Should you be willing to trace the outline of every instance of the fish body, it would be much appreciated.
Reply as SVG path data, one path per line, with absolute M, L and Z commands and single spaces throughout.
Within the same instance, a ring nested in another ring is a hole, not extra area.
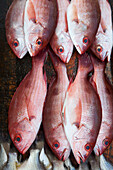
M 84 55 L 79 56 L 79 60 L 78 71 L 75 79 L 73 83 L 70 83 L 70 84 L 67 91 L 65 100 L 62 112 L 64 126 L 66 134 L 67 137 L 74 155 L 78 163 L 80 164 L 80 157 L 85 163 L 85 161 L 88 157 L 92 151 L 95 145 L 100 126 L 101 120 L 101 108 L 99 99 L 97 94 L 93 87 L 88 80 L 88 74 L 93 68 L 90 57 L 87 53 L 82 54 Z
M 45 99 L 47 88 L 46 81 L 43 74 L 43 69 L 44 59 L 46 55 L 46 51 L 42 50 L 39 54 L 38 56 L 33 57 L 32 62 L 32 69 L 25 77 L 20 84 L 15 93 L 11 101 L 8 114 L 8 127 L 10 136 L 16 148 L 17 148 L 20 153 L 24 154 L 29 148 L 35 139 L 37 133 L 40 127 L 40 126 L 42 119 L 42 114 L 43 106 Z
M 11 5 L 7 13 L 5 23 L 6 32 L 6 36 L 8 43 L 13 51 L 17 57 L 21 59 L 21 57 L 22 59 L 27 52 L 27 49 L 25 41 L 24 32 L 24 12 L 26 0 L 14 0 Z
M 31 56 L 34 56 L 38 54 L 38 52 L 42 50 L 48 43 L 55 29 L 57 20 L 57 4 L 56 0 L 27 0 L 25 10 L 24 24 L 25 38 L 26 44 L 29 52 Z
M 102 112 L 102 120 L 100 129 L 99 133 L 94 150 L 97 156 L 101 155 L 106 149 L 109 146 L 113 139 L 113 87 L 109 81 L 108 80 L 107 76 L 105 75 L 105 71 L 106 61 L 102 62 L 97 59 L 93 57 L 92 58 L 92 59 L 94 67 L 94 72 L 93 79 L 95 86 L 96 89 L 99 96 L 101 102 Z
M 50 44 L 52 48 L 56 55 L 60 57 L 60 58 L 63 62 L 67 62 L 68 63 L 71 57 L 73 50 L 73 44 L 70 37 L 68 30 L 67 19 L 67 8 L 69 4 L 69 1 L 67 0 L 57 0 L 58 6 L 58 14 L 57 25 L 54 33 L 50 41 Z
M 96 34 L 99 24 L 100 20 L 100 10 L 98 0 L 92 1 L 94 0 L 72 0 L 69 5 L 67 11 L 67 17 L 69 33 L 74 44 L 76 48 L 79 53 L 79 54 L 83 54 L 89 47 L 94 40 L 94 38 Z
M 112 14 L 110 5 L 108 1 L 104 0 L 99 0 L 99 2 L 101 13 L 101 18 L 98 30 L 94 41 L 91 46 L 91 49 L 97 57 L 103 61 L 104 61 L 106 57 L 108 61 L 110 61 L 110 57 L 112 48 L 112 35 L 113 37 L 112 32 Z
M 63 105 L 64 100 L 66 91 L 69 83 L 68 77 L 67 76 L 66 67 L 64 63 L 60 61 L 60 59 L 55 57 L 57 57 L 54 53 L 49 51 L 51 59 L 52 59 L 54 67 L 56 71 L 57 77 L 52 80 L 50 86 L 49 84 L 49 89 L 47 94 L 46 101 L 44 106 L 43 119 L 43 125 L 45 137 L 48 144 L 51 149 L 57 157 L 59 159 L 65 161 L 63 160 L 67 159 L 70 153 L 70 146 L 65 135 L 65 134 L 62 122 L 61 112 Z

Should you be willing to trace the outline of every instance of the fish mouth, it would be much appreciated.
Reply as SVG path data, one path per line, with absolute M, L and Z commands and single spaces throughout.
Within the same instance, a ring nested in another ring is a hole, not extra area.
M 68 157 L 70 155 L 66 153 L 69 153 L 67 152 L 68 150 L 66 147 L 61 154 L 62 155 L 58 156 L 59 160 L 65 161 Z
M 84 52 L 80 47 L 79 45 L 76 45 L 76 48 L 78 52 L 80 55 L 84 53 Z
M 78 164 L 80 164 L 82 159 L 83 162 L 85 162 L 88 156 L 89 155 L 84 155 L 84 156 L 78 151 L 75 157 Z
M 27 47 L 24 47 L 22 51 L 20 53 L 18 57 L 21 59 L 25 56 L 28 50 L 27 51 Z
M 23 148 L 20 152 L 24 155 L 31 145 L 30 146 L 26 145 L 24 148 L 24 150 Z
M 97 143 L 94 148 L 94 151 L 97 156 L 100 156 L 102 154 L 98 145 Z

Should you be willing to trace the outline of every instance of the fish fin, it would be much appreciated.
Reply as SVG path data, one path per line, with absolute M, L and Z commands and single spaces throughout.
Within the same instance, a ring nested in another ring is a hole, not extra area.
M 27 4 L 27 11 L 28 19 L 34 22 L 35 24 L 36 22 L 36 16 L 34 6 L 31 0 L 29 0 Z

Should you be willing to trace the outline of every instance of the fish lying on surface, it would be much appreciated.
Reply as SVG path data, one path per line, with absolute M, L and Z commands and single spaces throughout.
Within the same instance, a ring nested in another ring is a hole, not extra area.
M 43 117 L 43 125 L 45 137 L 47 142 L 49 146 L 57 157 L 59 158 L 57 159 L 63 160 L 67 159 L 70 153 L 70 146 L 65 135 L 62 119 L 61 113 L 65 96 L 65 95 L 69 82 L 67 75 L 67 72 L 65 64 L 51 51 L 49 49 L 49 53 L 53 63 L 57 76 L 57 77 L 52 80 L 49 86 L 48 93 L 47 91 L 46 101 L 44 106 Z
M 73 83 L 70 83 L 70 84 L 67 91 L 65 100 L 62 112 L 64 126 L 66 134 L 67 137 L 74 155 L 78 163 L 80 164 L 80 157 L 85 163 L 85 161 L 88 157 L 92 151 L 95 145 L 99 130 L 101 122 L 101 108 L 100 101 L 96 92 L 91 84 L 88 80 L 88 75 L 89 73 L 93 68 L 91 61 L 90 55 L 86 53 L 84 53 L 84 54 L 80 56 L 81 55 L 78 56 L 79 60 L 78 67 L 78 71 L 75 79 Z
M 42 114 L 43 106 L 45 99 L 47 88 L 46 78 L 44 77 L 43 73 L 43 69 L 44 61 L 46 54 L 46 49 L 44 49 L 36 56 L 32 58 L 32 69 L 26 76 L 22 81 L 16 91 L 12 99 L 9 107 L 8 118 L 8 127 L 10 136 L 15 146 L 18 150 L 20 153 L 24 154 L 29 148 L 35 139 L 37 133 L 40 127 L 40 126 L 42 119 Z
M 58 6 L 58 14 L 57 25 L 54 33 L 50 41 L 50 44 L 53 50 L 57 56 L 59 56 L 62 61 L 68 63 L 71 57 L 73 50 L 73 44 L 70 37 L 68 30 L 67 19 L 67 8 L 69 4 L 69 1 L 67 0 L 57 0 Z
M 24 32 L 24 12 L 26 0 L 13 0 L 13 1 L 7 13 L 5 23 L 6 32 L 6 36 L 8 43 L 13 51 L 17 57 L 21 59 L 21 58 L 25 57 L 24 56 L 27 52 L 27 48 L 25 43 Z
M 109 146 L 113 139 L 113 87 L 109 81 L 108 80 L 107 76 L 105 74 L 106 61 L 103 62 L 99 61 L 99 59 L 92 57 L 92 61 L 94 66 L 94 72 L 93 79 L 94 83 L 93 84 L 96 89 L 99 96 L 101 102 L 102 112 L 102 120 L 100 129 L 99 134 L 97 138 L 96 144 L 94 150 L 97 156 L 101 155 L 106 149 Z
M 100 20 L 100 10 L 98 0 L 71 0 L 69 7 L 68 5 L 67 13 L 67 17 L 69 33 L 74 44 L 77 50 L 80 54 L 83 54 L 89 47 L 94 40 L 99 24 Z
M 109 2 L 106 1 L 108 0 L 99 0 L 99 3 L 101 11 L 101 19 L 97 33 L 94 41 L 92 45 L 91 44 L 91 49 L 97 57 L 103 61 L 104 61 L 107 56 L 108 61 L 110 61 L 110 57 L 112 48 L 112 20 L 111 8 Z
M 38 52 L 42 50 L 48 43 L 55 29 L 57 20 L 57 4 L 56 0 L 27 0 L 25 10 L 24 24 L 25 38 L 26 44 L 29 52 L 31 56 L 34 56 L 38 54 Z

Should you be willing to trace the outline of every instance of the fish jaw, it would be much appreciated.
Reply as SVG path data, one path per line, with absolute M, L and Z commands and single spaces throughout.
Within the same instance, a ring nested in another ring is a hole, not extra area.
M 112 140 L 110 142 L 110 139 L 106 138 L 104 140 L 98 139 L 97 140 L 96 144 L 94 148 L 94 151 L 97 156 L 102 155 L 106 149 L 107 149 L 110 144 Z
M 9 128 L 8 126 L 10 136 L 15 146 L 20 153 L 24 154 L 29 148 L 35 139 L 36 135 L 36 133 L 37 133 L 32 124 L 27 118 L 25 118 L 19 122 L 12 125 L 10 123 Z

